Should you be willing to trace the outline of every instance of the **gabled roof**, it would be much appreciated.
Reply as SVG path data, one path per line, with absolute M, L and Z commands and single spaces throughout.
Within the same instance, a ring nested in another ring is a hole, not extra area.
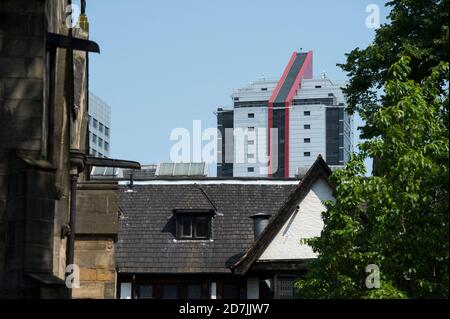
M 232 267 L 235 274 L 245 274 L 258 259 L 288 220 L 299 204 L 305 197 L 317 179 L 322 177 L 329 183 L 328 179 L 332 172 L 320 154 L 304 177 L 284 204 L 272 218 L 271 218 L 269 223 L 260 236 L 251 246 L 247 251 Z
M 116 251 L 118 273 L 146 273 L 150 274 L 167 273 L 231 273 L 230 268 L 254 242 L 253 223 L 249 216 L 258 212 L 274 213 L 282 206 L 300 180 L 281 181 L 231 180 L 209 180 L 203 183 L 183 179 L 179 181 L 163 181 L 135 182 L 132 193 L 126 184 L 119 186 L 119 204 L 121 213 Z M 177 241 L 175 237 L 174 209 L 196 209 L 215 210 L 215 216 L 212 220 L 212 240 L 192 241 Z

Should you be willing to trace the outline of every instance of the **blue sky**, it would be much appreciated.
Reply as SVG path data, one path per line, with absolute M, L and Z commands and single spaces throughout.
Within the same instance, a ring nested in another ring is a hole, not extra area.
M 293 50 L 314 50 L 314 75 L 318 77 L 324 69 L 332 80 L 346 80 L 345 74 L 335 65 L 345 61 L 345 54 L 357 47 L 365 48 L 373 40 L 374 30 L 366 27 L 366 5 L 376 4 L 380 7 L 382 24 L 389 10 L 383 6 L 386 1 L 368 0 L 348 0 L 344 1 L 326 0 L 307 1 L 291 0 L 268 1 L 262 0 L 234 1 L 193 0 L 189 1 L 99 0 L 87 2 L 87 12 L 90 24 L 90 38 L 100 44 L 101 55 L 90 54 L 90 89 L 112 106 L 112 126 L 111 157 L 136 160 L 144 164 L 168 161 L 171 147 L 175 142 L 168 139 L 173 128 L 182 127 L 192 130 L 192 120 L 201 120 L 203 128 L 216 126 L 216 118 L 213 112 L 218 106 L 232 106 L 230 95 L 233 89 L 243 86 L 263 75 L 270 78 L 280 76 Z

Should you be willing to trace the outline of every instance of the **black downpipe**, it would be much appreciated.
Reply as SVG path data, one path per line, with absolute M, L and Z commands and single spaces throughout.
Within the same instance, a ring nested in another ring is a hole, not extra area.
M 74 253 L 75 235 L 76 213 L 76 193 L 78 177 L 78 171 L 75 173 L 73 173 L 73 168 L 71 168 L 70 175 L 71 186 L 70 201 L 70 217 L 69 222 L 70 232 L 67 240 L 66 249 L 66 278 L 73 273 L 68 271 L 67 266 L 74 264 Z M 74 65 L 73 60 L 74 60 L 72 47 L 67 49 L 68 69 L 68 93 L 68 104 L 70 109 L 69 114 L 69 123 L 72 123 L 71 117 L 75 118 L 74 91 Z M 73 31 L 72 26 L 68 30 L 68 37 L 71 38 L 73 37 Z M 68 298 L 72 299 L 72 288 L 68 288 Z M 70 140 L 71 129 L 69 125 L 69 138 Z M 72 4 L 72 0 L 68 0 L 68 5 Z M 70 145 L 69 147 L 69 155 L 70 153 Z
M 76 201 L 77 191 L 77 187 L 78 175 L 71 175 L 71 184 L 70 207 L 70 222 L 69 220 L 70 232 L 67 240 L 66 257 L 66 266 L 73 265 L 74 263 L 74 256 L 75 234 L 76 217 L 77 205 Z M 69 288 L 69 298 L 72 298 L 72 289 Z M 66 272 L 66 277 L 72 273 L 70 272 Z

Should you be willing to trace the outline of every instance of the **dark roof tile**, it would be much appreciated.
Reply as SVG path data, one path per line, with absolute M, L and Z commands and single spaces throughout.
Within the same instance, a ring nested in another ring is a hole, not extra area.
M 118 238 L 116 245 L 117 264 L 119 272 L 130 273 L 206 272 L 229 273 L 229 268 L 243 255 L 253 242 L 253 224 L 249 216 L 258 212 L 275 214 L 287 199 L 296 185 L 290 184 L 223 184 L 219 182 L 215 184 L 204 184 L 200 186 L 195 184 L 164 184 L 134 185 L 134 192 L 127 192 L 127 187 L 122 185 L 119 189 L 119 202 L 121 213 Z M 175 221 L 172 210 L 177 209 L 211 209 L 217 207 L 217 213 L 212 222 L 212 234 L 213 241 L 176 241 L 174 236 L 175 230 Z

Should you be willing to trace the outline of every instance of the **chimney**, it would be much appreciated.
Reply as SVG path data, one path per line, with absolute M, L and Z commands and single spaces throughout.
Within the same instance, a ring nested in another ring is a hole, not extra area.
M 268 224 L 269 223 L 269 219 L 272 215 L 260 212 L 249 217 L 253 219 L 254 227 L 254 237 L 256 241 L 260 235 Z

